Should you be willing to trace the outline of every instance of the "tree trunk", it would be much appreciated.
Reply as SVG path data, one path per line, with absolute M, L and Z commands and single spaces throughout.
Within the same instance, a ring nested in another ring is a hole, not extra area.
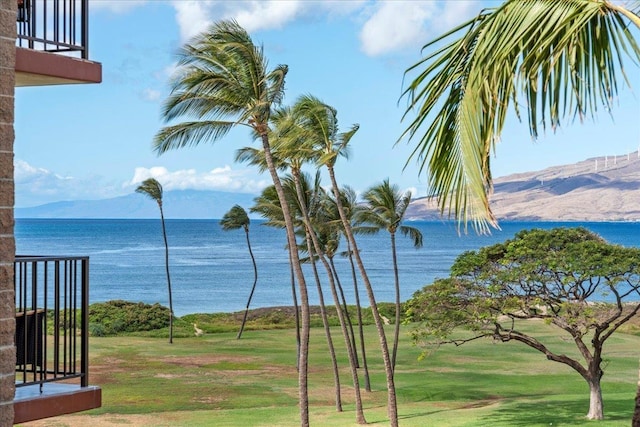
M 344 208 L 340 199 L 340 190 L 335 177 L 335 172 L 332 166 L 327 163 L 327 167 L 338 209 L 345 232 L 347 238 L 353 250 L 355 259 L 366 289 L 379 338 L 386 378 L 388 399 L 387 404 L 387 411 L 391 427 L 398 427 L 397 399 L 395 386 L 388 345 L 382 321 L 377 306 L 374 291 L 363 263 L 352 230 L 351 225 L 347 219 L 345 213 Z
M 341 390 L 339 372 L 335 350 L 332 339 L 323 293 L 320 279 L 313 253 L 311 238 L 307 229 L 306 241 L 314 278 L 316 282 L 319 302 L 323 324 L 331 359 L 334 378 L 335 392 L 336 409 L 339 413 L 343 411 L 341 399 Z
M 301 338 L 300 331 L 300 311 L 298 303 L 297 296 L 295 279 L 295 275 L 291 258 L 289 255 L 290 273 L 290 282 L 292 294 L 292 299 L 294 307 L 295 318 L 296 336 L 296 347 L 297 351 L 296 364 L 296 371 L 299 371 L 300 347 Z
M 364 373 L 365 389 L 367 392 L 371 392 L 370 380 L 366 355 L 366 346 L 364 336 L 362 313 L 362 309 L 360 301 L 356 272 L 351 249 L 349 242 L 347 241 L 347 250 L 352 276 L 354 287 L 354 292 L 356 304 L 360 342 Z
M 639 367 L 638 378 L 638 384 L 636 396 L 635 401 L 635 408 L 632 421 L 632 427 L 640 427 L 640 369 Z
M 263 133 L 261 136 L 263 148 L 268 169 L 272 179 L 282 210 L 287 234 L 288 248 L 294 271 L 297 279 L 300 292 L 301 316 L 301 334 L 299 356 L 298 380 L 299 384 L 299 405 L 301 426 L 305 427 L 309 426 L 308 374 L 308 359 L 310 328 L 310 321 L 309 302 L 306 282 L 297 250 L 297 245 L 294 226 L 290 211 L 282 185 L 277 173 L 274 163 L 267 134 Z
M 392 355 L 392 367 L 395 373 L 396 359 L 399 340 L 400 324 L 400 292 L 399 277 L 397 259 L 395 232 L 391 233 L 391 244 L 393 263 L 395 291 L 395 320 L 394 337 Z
M 356 368 L 360 368 L 359 359 L 358 355 L 355 335 L 352 322 L 351 317 L 349 313 L 346 298 L 339 277 L 333 258 L 327 256 L 333 275 L 339 294 L 345 318 L 347 322 L 348 327 L 353 350 L 356 364 Z
M 326 259 L 322 248 L 312 227 L 309 215 L 304 201 L 305 199 L 300 183 L 299 174 L 299 170 L 292 169 L 292 173 L 300 208 L 305 226 L 307 235 L 310 238 L 318 258 L 323 265 L 327 273 L 334 302 L 347 349 L 354 387 L 356 414 L 356 422 L 359 424 L 366 424 L 360 392 L 359 382 L 353 350 L 342 310 L 336 288 L 332 270 Z M 309 253 L 312 258 L 314 254 L 309 247 Z M 321 296 L 321 290 L 319 287 L 319 293 Z
M 258 275 L 257 271 L 257 267 L 250 243 L 248 227 L 244 227 L 249 253 L 252 261 L 254 272 L 254 279 L 253 283 L 247 302 L 245 311 L 243 317 L 242 323 L 239 331 L 237 335 L 237 339 L 240 339 L 244 329 L 251 301 L 256 287 Z
M 173 320 L 174 316 L 172 300 L 172 292 L 170 276 L 169 265 L 169 255 L 168 244 L 164 219 L 163 210 L 161 202 L 158 203 L 160 209 L 162 229 L 165 247 L 165 262 L 167 281 L 168 289 L 168 293 L 170 313 L 169 334 L 169 343 L 172 344 L 173 342 Z
M 604 420 L 602 394 L 600 380 L 599 378 L 593 380 L 588 381 L 590 390 L 590 402 L 589 411 L 587 415 L 587 419 L 594 420 Z

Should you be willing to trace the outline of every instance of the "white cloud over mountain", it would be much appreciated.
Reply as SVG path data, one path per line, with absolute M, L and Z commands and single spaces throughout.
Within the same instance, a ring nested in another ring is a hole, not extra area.
M 61 175 L 50 170 L 31 165 L 17 158 L 14 163 L 15 172 L 16 202 L 16 207 L 24 207 L 35 206 L 52 202 L 74 200 L 94 200 L 114 197 L 132 193 L 143 180 L 152 177 L 156 178 L 163 186 L 165 190 L 191 189 L 196 190 L 213 190 L 238 193 L 247 193 L 256 194 L 269 185 L 269 181 L 257 178 L 248 170 L 235 170 L 228 166 L 213 169 L 206 172 L 199 172 L 193 169 L 170 171 L 164 167 L 160 166 L 148 168 L 142 167 L 136 168 L 130 181 L 122 182 L 109 182 L 102 177 L 77 177 Z
M 149 168 L 137 167 L 132 178 L 126 185 L 133 187 L 138 185 L 147 178 L 155 178 L 160 182 L 165 190 L 182 190 L 186 189 L 203 190 L 212 190 L 247 193 L 257 193 L 270 184 L 269 180 L 256 179 L 252 172 L 248 170 L 235 170 L 228 166 L 213 169 L 206 172 L 198 172 L 194 169 L 170 171 L 164 167 L 158 166 Z

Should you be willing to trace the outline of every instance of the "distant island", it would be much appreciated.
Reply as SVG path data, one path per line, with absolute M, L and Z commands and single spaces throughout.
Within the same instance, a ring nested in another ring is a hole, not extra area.
M 640 159 L 638 151 L 629 154 L 592 158 L 573 164 L 551 167 L 540 171 L 515 174 L 495 179 L 491 207 L 499 220 L 553 221 L 640 221 Z M 158 214 L 157 205 L 138 194 L 133 194 L 109 199 L 55 202 L 34 207 L 14 209 L 16 218 L 156 218 Z M 166 218 L 202 219 L 221 218 L 235 203 L 247 208 L 253 205 L 256 195 L 215 191 L 183 190 L 165 191 L 164 206 Z M 405 217 L 410 220 L 443 220 L 434 204 L 424 197 L 413 200 Z

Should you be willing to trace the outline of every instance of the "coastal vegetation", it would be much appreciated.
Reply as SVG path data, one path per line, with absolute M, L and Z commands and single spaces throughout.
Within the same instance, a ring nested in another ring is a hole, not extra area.
M 295 322 L 291 308 L 250 310 L 248 325 L 242 340 L 235 339 L 243 313 L 190 315 L 186 318 L 176 318 L 175 345 L 166 346 L 167 327 L 155 332 L 129 333 L 115 337 L 92 337 L 90 341 L 90 379 L 102 387 L 103 406 L 97 410 L 25 424 L 31 427 L 49 426 L 74 427 L 90 425 L 98 427 L 117 424 L 192 427 L 217 425 L 232 426 L 299 426 L 296 392 Z M 424 360 L 419 360 L 421 349 L 413 345 L 408 334 L 413 325 L 402 325 L 396 371 L 400 420 L 403 426 L 481 427 L 489 425 L 498 427 L 527 426 L 584 426 L 588 400 L 586 383 L 565 365 L 550 363 L 539 353 L 527 347 L 479 339 L 462 347 L 444 346 Z M 633 412 L 633 397 L 637 379 L 628 373 L 637 371 L 637 349 L 640 345 L 640 318 L 636 317 L 625 328 L 610 339 L 603 388 L 606 417 L 597 426 L 608 427 L 628 425 Z M 353 397 L 344 398 L 345 413 L 335 412 L 329 357 L 321 321 L 318 316 L 311 329 L 310 352 L 311 369 L 310 420 L 313 425 L 340 426 L 355 425 L 352 418 Z M 387 425 L 383 363 L 379 356 L 370 358 L 373 391 L 363 395 L 368 420 L 374 425 Z M 574 343 L 559 338 L 552 326 L 540 321 L 527 320 L 522 327 L 529 333 L 552 340 L 557 349 L 570 355 L 576 355 Z M 372 323 L 363 327 L 367 346 L 375 345 L 377 333 Z M 348 379 L 347 356 L 343 348 L 338 353 L 342 377 Z M 266 329 L 272 318 L 286 318 L 289 326 L 283 329 Z M 196 337 L 189 322 L 195 320 L 205 331 L 204 336 Z M 263 330 L 252 329 L 252 322 L 266 326 Z M 388 314 L 393 315 L 394 304 L 388 304 Z
M 590 402 L 587 419 L 600 420 L 604 418 L 601 382 L 606 362 L 605 344 L 619 328 L 636 316 L 640 310 L 640 249 L 609 244 L 600 237 L 582 227 L 574 228 L 537 229 L 521 231 L 511 240 L 461 254 L 452 265 L 450 278 L 441 279 L 417 292 L 408 304 L 409 318 L 422 323 L 413 330 L 414 341 L 432 349 L 448 343 L 459 346 L 485 337 L 499 342 L 519 342 L 545 355 L 548 360 L 564 364 L 577 372 L 587 382 L 590 392 Z M 526 320 L 539 320 L 557 329 L 557 337 L 566 339 L 577 347 L 577 355 L 573 356 L 557 350 L 547 339 L 528 332 Z
M 360 254 L 355 232 L 365 230 L 360 219 L 379 229 L 382 223 L 373 218 L 382 206 L 373 190 L 368 192 L 369 216 L 358 219 L 356 211 L 344 204 L 346 188 L 338 184 L 335 167 L 338 160 L 348 157 L 349 145 L 359 128 L 356 123 L 341 132 L 336 109 L 313 95 L 299 96 L 290 108 L 282 105 L 287 65 L 269 68 L 261 46 L 255 44 L 245 29 L 232 20 L 219 21 L 186 44 L 181 50 L 171 92 L 164 104 L 163 116 L 168 124 L 155 135 L 154 146 L 156 153 L 220 141 L 234 128 L 245 127 L 260 148 L 241 149 L 238 156 L 268 172 L 273 184 L 257 202 L 269 223 L 285 229 L 295 311 L 298 315 L 296 288 L 300 298 L 300 309 L 296 324 L 296 363 L 300 425 L 309 426 L 310 376 L 310 356 L 311 316 L 303 263 L 311 263 L 320 298 L 320 311 L 333 371 L 336 411 L 342 412 L 338 359 L 331 335 L 317 264 L 323 266 L 333 299 L 353 384 L 355 419 L 358 424 L 366 424 L 359 379 L 360 364 L 353 325 L 339 278 L 329 262 L 339 246 L 340 235 L 346 240 L 347 252 L 367 294 L 372 318 L 378 338 L 386 387 L 386 414 L 391 427 L 398 426 L 398 399 L 395 374 L 400 322 L 399 284 L 396 273 L 394 344 L 390 353 L 385 330 L 385 317 L 380 313 L 374 289 Z M 511 101 L 518 115 L 518 96 L 525 96 L 530 132 L 535 138 L 539 125 L 557 127 L 564 115 L 592 116 L 601 102 L 609 109 L 623 75 L 623 57 L 640 58 L 640 50 L 623 22 L 628 18 L 637 24 L 636 15 L 608 2 L 582 1 L 508 1 L 500 7 L 484 10 L 480 15 L 425 46 L 425 50 L 437 49 L 406 72 L 422 70 L 403 93 L 409 100 L 405 117 L 418 112 L 401 138 L 419 139 L 413 155 L 428 174 L 430 195 L 438 199 L 442 213 L 448 209 L 461 225 L 472 221 L 477 230 L 484 232 L 496 224 L 487 199 L 492 186 L 489 158 L 502 129 Z M 387 206 L 394 214 L 384 220 L 391 235 L 393 264 L 396 268 L 394 244 L 396 230 L 406 231 L 419 247 L 418 235 L 399 225 L 411 196 L 399 196 L 400 207 Z M 302 185 L 307 179 L 302 167 L 316 168 L 315 185 Z M 330 180 L 326 192 L 319 181 L 321 169 Z M 439 43 L 462 33 L 460 38 L 443 47 Z M 201 336 L 207 329 L 201 321 L 195 332 Z M 589 418 L 602 418 L 592 405 Z M 586 378 L 592 386 L 594 376 Z M 542 301 L 552 308 L 553 302 Z

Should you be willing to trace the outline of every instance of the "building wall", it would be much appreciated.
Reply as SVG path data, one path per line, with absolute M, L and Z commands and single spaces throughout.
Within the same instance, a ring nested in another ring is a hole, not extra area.
M 15 389 L 15 351 L 14 342 L 15 320 L 15 305 L 13 285 L 13 263 L 15 255 L 14 224 L 14 171 L 13 167 L 15 68 L 16 12 L 17 0 L 0 0 L 0 427 L 13 426 L 13 401 Z

